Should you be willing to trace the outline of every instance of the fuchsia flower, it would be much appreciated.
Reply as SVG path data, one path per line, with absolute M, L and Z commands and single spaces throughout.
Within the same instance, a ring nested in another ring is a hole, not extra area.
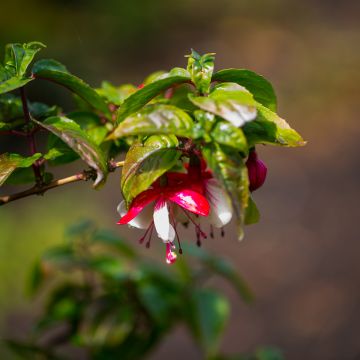
M 150 235 L 146 246 L 150 246 L 150 242 L 154 226 L 159 238 L 166 244 L 166 258 L 168 263 L 173 263 L 176 259 L 176 254 L 172 252 L 175 235 L 179 239 L 176 230 L 177 221 L 174 214 L 177 206 L 183 210 L 185 214 L 190 213 L 201 216 L 208 216 L 210 210 L 210 206 L 206 198 L 200 193 L 191 188 L 186 180 L 186 174 L 176 173 L 167 173 L 164 178 L 167 182 L 164 186 L 160 181 L 156 181 L 151 188 L 138 195 L 132 202 L 127 212 L 124 200 L 118 205 L 118 212 L 122 217 L 117 224 L 127 224 L 142 229 L 147 229 L 144 236 L 139 240 L 143 242 L 149 233 Z M 181 253 L 180 243 L 179 241 L 179 250 Z
M 178 222 L 185 223 L 191 222 L 195 227 L 198 246 L 201 242 L 201 238 L 207 238 L 206 233 L 201 229 L 200 219 L 207 216 L 211 227 L 223 228 L 232 218 L 232 208 L 230 198 L 210 172 L 206 170 L 206 163 L 202 159 L 197 165 L 186 165 L 187 173 L 180 173 L 168 172 L 159 180 L 154 183 L 151 188 L 138 195 L 132 202 L 127 210 L 124 200 L 118 205 L 118 212 L 122 217 L 117 224 L 127 224 L 142 229 L 147 229 L 144 235 L 140 240 L 141 244 L 148 237 L 146 245 L 149 246 L 154 227 L 159 237 L 166 245 L 166 261 L 169 265 L 175 262 L 176 257 L 174 241 L 176 236 L 179 246 L 179 252 L 182 253 L 180 241 L 176 228 Z
M 248 159 L 246 162 L 246 165 L 248 169 L 249 183 L 249 188 L 251 192 L 255 191 L 263 185 L 265 181 L 267 173 L 267 168 L 263 161 L 259 160 L 255 150 L 251 150 Z

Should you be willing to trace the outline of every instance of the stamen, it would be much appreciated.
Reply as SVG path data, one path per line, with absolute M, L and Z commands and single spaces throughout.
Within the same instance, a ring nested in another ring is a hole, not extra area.
M 210 225 L 210 237 L 213 239 L 214 238 L 214 234 L 213 227 L 214 226 Z
M 221 237 L 224 237 L 225 236 L 225 232 L 223 226 L 221 229 Z
M 152 221 L 148 228 L 146 230 L 143 236 L 139 239 L 139 243 L 142 244 L 146 238 L 148 233 L 149 233 L 149 231 L 153 228 L 154 224 L 154 222 Z
M 199 247 L 201 247 L 201 244 L 200 233 L 198 228 L 195 228 L 196 232 L 196 239 L 197 237 L 196 245 Z
M 154 227 L 153 225 L 154 225 L 153 221 L 151 225 L 151 230 L 149 236 L 149 238 L 145 246 L 146 246 L 147 249 L 149 249 L 151 244 L 152 235 Z
M 170 217 L 172 221 L 173 225 L 177 240 L 179 249 L 179 254 L 183 254 L 183 250 L 182 249 L 180 239 L 177 230 L 177 223 L 174 216 L 173 212 L 173 208 L 171 206 L 170 211 Z
M 199 224 L 195 223 L 195 222 L 192 218 L 186 211 L 185 209 L 181 208 L 182 210 L 188 218 L 193 224 L 201 236 L 205 239 L 207 239 L 207 237 L 206 233 L 203 232 Z

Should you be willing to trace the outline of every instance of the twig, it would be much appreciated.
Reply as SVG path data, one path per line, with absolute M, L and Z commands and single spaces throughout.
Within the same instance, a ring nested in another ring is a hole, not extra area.
M 0 206 L 19 199 L 38 194 L 39 195 L 43 195 L 47 191 L 54 188 L 80 181 L 87 181 L 93 177 L 93 170 L 86 170 L 82 172 L 65 178 L 64 178 L 53 181 L 46 185 L 41 186 L 37 185 L 27 190 L 17 193 L 0 197 Z M 124 165 L 124 161 L 119 161 L 121 162 L 112 163 L 112 171 Z

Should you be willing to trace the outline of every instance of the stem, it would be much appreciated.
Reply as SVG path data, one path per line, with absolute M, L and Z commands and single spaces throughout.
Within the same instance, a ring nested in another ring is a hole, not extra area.
M 26 88 L 22 87 L 20 89 L 22 104 L 24 115 L 25 121 L 28 126 L 31 122 L 31 118 L 28 106 L 26 96 L 25 89 Z M 28 130 L 28 135 L 30 151 L 30 155 L 34 155 L 37 151 L 36 146 L 35 136 L 34 132 L 29 129 Z M 43 181 L 40 169 L 40 165 L 38 161 L 35 161 L 35 162 L 32 166 L 34 173 L 37 185 L 41 185 Z
M 17 193 L 0 197 L 0 206 L 16 200 L 37 194 L 42 195 L 47 191 L 54 188 L 80 181 L 87 181 L 93 177 L 93 170 L 87 170 L 89 171 L 84 170 L 83 172 L 64 178 L 53 181 L 46 185 L 42 186 L 35 185 L 35 186 L 27 190 Z M 125 163 L 122 161 L 113 164 L 114 168 L 122 167 Z

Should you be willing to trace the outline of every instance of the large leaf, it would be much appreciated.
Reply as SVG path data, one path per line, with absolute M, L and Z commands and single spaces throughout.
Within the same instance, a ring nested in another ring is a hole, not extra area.
M 144 143 L 137 142 L 132 145 L 127 153 L 122 171 L 121 186 L 124 197 L 128 204 L 132 201 L 132 199 L 145 190 L 158 178 L 175 165 L 181 154 L 177 149 L 178 143 L 176 136 L 172 135 L 153 135 L 147 139 Z
M 35 154 L 30 157 L 23 157 L 18 154 L 11 154 L 5 153 L 0 155 L 0 187 L 4 183 L 11 174 L 18 168 L 26 168 L 31 166 L 36 162 L 34 161 L 38 160 L 41 156 L 40 152 Z
M 192 137 L 192 132 L 194 124 L 190 116 L 182 110 L 172 105 L 154 104 L 145 107 L 141 110 L 125 119 L 115 130 L 109 137 L 109 138 L 113 139 L 126 136 L 137 135 L 164 134 L 173 134 L 186 137 Z
M 191 304 L 187 310 L 187 321 L 193 334 L 199 342 L 207 356 L 206 358 L 211 358 L 217 354 L 222 336 L 230 313 L 230 307 L 228 301 L 224 296 L 213 290 L 199 288 L 191 292 L 190 299 Z
M 80 127 L 76 122 L 68 118 L 55 116 L 47 119 L 43 122 L 34 121 L 39 125 L 45 128 L 61 139 L 64 142 L 73 150 L 92 168 L 96 170 L 97 176 L 93 187 L 97 187 L 100 183 L 104 182 L 108 171 L 106 159 L 102 151 L 86 133 Z
M 92 88 L 86 83 L 84 81 L 68 72 L 65 66 L 55 60 L 43 59 L 34 64 L 32 71 L 35 78 L 45 79 L 54 82 L 63 86 L 67 88 L 79 96 L 93 107 L 107 115 L 110 115 L 110 112 L 104 99 Z
M 295 130 L 291 128 L 285 120 L 281 118 L 275 113 L 260 104 L 257 104 L 257 118 L 253 121 L 245 125 L 243 129 L 249 143 L 249 146 L 253 146 L 258 143 L 294 147 L 306 145 L 306 143 L 302 138 Z
M 244 235 L 243 229 L 245 217 L 245 212 L 248 205 L 249 197 L 249 182 L 247 168 L 243 159 L 240 154 L 218 144 L 212 143 L 204 146 L 203 150 L 203 154 L 208 165 L 227 191 L 232 201 L 233 208 L 236 216 L 238 228 L 238 236 L 240 241 Z
M 191 55 L 187 56 L 189 57 L 187 68 L 191 76 L 191 80 L 195 85 L 198 91 L 202 94 L 206 94 L 209 92 L 212 75 L 214 67 L 214 63 L 215 55 L 214 53 L 210 53 L 202 55 L 198 54 L 195 50 L 192 50 Z
M 214 74 L 212 79 L 213 81 L 230 82 L 234 82 L 245 87 L 249 91 L 253 94 L 255 100 L 272 110 L 276 112 L 277 102 L 275 92 L 271 83 L 262 76 L 254 72 L 248 70 L 242 69 L 224 69 L 219 71 Z
M 228 146 L 245 153 L 248 151 L 247 142 L 246 138 L 241 128 L 236 127 L 229 122 L 221 120 L 217 122 L 213 129 L 212 128 L 211 135 L 212 139 L 220 144 Z
M 128 97 L 123 103 L 118 112 L 117 117 L 117 123 L 121 122 L 129 116 L 139 110 L 145 105 L 153 98 L 163 91 L 176 84 L 183 83 L 190 80 L 190 78 L 184 74 L 180 76 L 176 75 L 167 77 L 153 82 L 145 86 L 144 87 Z
M 256 116 L 255 100 L 253 98 L 252 94 L 247 91 L 246 89 L 235 83 L 225 83 L 223 84 L 217 85 L 207 97 L 197 97 L 190 94 L 189 97 L 190 101 L 201 109 L 217 115 L 230 122 L 237 127 L 243 126 L 247 122 L 254 120 Z

